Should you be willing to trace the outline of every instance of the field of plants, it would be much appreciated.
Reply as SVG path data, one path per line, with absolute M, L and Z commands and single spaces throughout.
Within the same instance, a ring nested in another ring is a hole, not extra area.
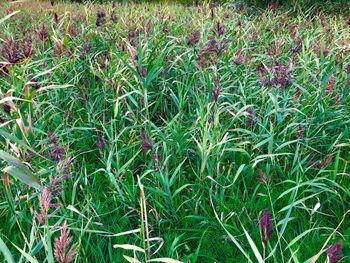
M 206 3 L 188 6 L 177 3 L 107 3 L 103 5 L 31 0 L 0 2 L 0 262 L 219 262 L 311 262 L 350 262 L 350 18 L 346 12 L 330 12 L 316 5 L 284 7 L 273 4 L 264 9 L 234 1 L 221 5 Z

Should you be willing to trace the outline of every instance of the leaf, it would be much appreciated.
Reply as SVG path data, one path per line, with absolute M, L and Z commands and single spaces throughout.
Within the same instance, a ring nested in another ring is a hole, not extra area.
M 40 186 L 38 178 L 37 178 L 29 172 L 29 174 L 20 169 L 13 166 L 9 166 L 5 168 L 2 171 L 7 173 L 15 177 L 21 181 L 29 186 L 37 189 L 40 190 L 43 188 Z
M 33 149 L 27 145 L 24 141 L 19 139 L 15 136 L 7 132 L 3 129 L 0 129 L 0 135 L 4 137 L 5 139 L 14 141 L 15 142 L 19 145 L 21 146 L 25 149 L 30 151 L 36 155 L 41 157 L 44 158 L 46 157 L 42 156 L 34 151 L 34 149 Z
M 130 256 L 123 255 L 123 256 L 128 262 L 133 263 L 141 263 L 141 262 L 134 258 L 128 257 Z
M 6 102 L 16 100 L 20 101 L 31 102 L 30 100 L 27 100 L 15 97 L 9 96 L 10 97 L 6 97 L 0 100 L 0 104 L 4 104 Z
M 156 259 L 151 259 L 146 262 L 157 262 L 172 263 L 182 263 L 182 261 L 174 260 L 176 259 L 166 258 L 154 258 Z
M 19 168 L 23 169 L 27 169 L 27 167 L 23 164 L 15 157 L 11 155 L 4 151 L 0 150 L 0 158 L 12 165 Z
M 145 253 L 145 250 L 144 249 L 134 245 L 126 244 L 117 244 L 113 245 L 113 248 L 121 248 L 127 250 L 139 251 L 140 252 Z
M 67 84 L 65 85 L 51 85 L 39 88 L 38 91 L 41 91 L 53 89 L 63 89 L 71 87 L 73 87 L 73 85 Z
M 14 15 L 20 12 L 21 11 L 16 11 L 8 15 L 3 18 L 0 19 L 0 24 L 7 20 Z
M 324 227 L 318 227 L 316 228 L 312 228 L 307 230 L 300 234 L 291 241 L 289 242 L 287 247 L 284 249 L 286 250 L 293 246 L 296 243 L 306 235 L 313 231 L 318 231 L 322 229 L 327 230 L 332 230 L 332 228 Z
M 3 254 L 5 258 L 5 260 L 9 263 L 13 263 L 15 262 L 11 253 L 6 245 L 2 239 L 0 237 L 0 250 Z
M 31 171 L 22 163 L 16 158 L 9 154 L 1 150 L 0 151 L 0 158 L 9 163 L 11 165 L 1 170 L 13 176 L 21 181 L 26 184 L 39 190 L 41 189 L 41 187 L 39 183 L 39 179 L 33 175 Z
M 219 217 L 216 212 L 214 208 L 214 204 L 213 204 L 211 196 L 210 197 L 210 202 L 213 209 L 214 214 L 217 220 L 221 226 L 225 231 L 229 237 L 232 241 L 237 247 L 246 258 L 248 262 L 252 262 L 252 261 L 249 256 L 242 247 L 239 243 L 237 239 L 227 230 L 219 218 Z
M 38 261 L 26 252 L 14 244 L 12 243 L 19 252 L 21 252 L 22 255 L 31 263 L 38 263 Z
M 67 209 L 76 213 L 80 215 L 81 217 L 85 218 L 87 217 L 83 214 L 77 209 L 72 205 L 68 205 L 67 208 Z
M 246 236 L 247 239 L 253 251 L 255 256 L 259 263 L 263 263 L 264 261 L 254 242 L 242 224 L 242 227 Z
M 127 231 L 115 234 L 111 234 L 105 235 L 102 236 L 115 237 L 120 236 L 127 235 L 135 233 L 139 233 L 140 231 L 140 229 L 135 229 L 133 230 Z

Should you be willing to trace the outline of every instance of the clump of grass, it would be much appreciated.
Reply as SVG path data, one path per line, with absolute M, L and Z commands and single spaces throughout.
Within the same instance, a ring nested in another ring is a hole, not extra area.
M 138 262 L 312 262 L 318 260 L 340 262 L 348 260 L 349 244 L 348 220 L 350 196 L 349 187 L 349 86 L 350 68 L 347 17 L 330 15 L 311 6 L 306 10 L 298 6 L 288 10 L 275 5 L 263 10 L 257 10 L 245 4 L 202 4 L 187 6 L 171 3 L 83 4 L 32 0 L 23 2 L 1 3 L 0 26 L 0 154 L 2 174 L 0 246 L 4 258 L 13 262 L 26 260 L 32 262 L 71 262 L 75 261 Z

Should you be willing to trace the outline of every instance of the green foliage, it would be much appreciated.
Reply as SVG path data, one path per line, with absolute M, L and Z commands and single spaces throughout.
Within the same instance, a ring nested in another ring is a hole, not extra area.
M 10 4 L 1 3 L 0 30 L 1 47 L 0 82 L 0 156 L 3 175 L 0 196 L 0 260 L 39 262 L 52 262 L 55 255 L 56 238 L 61 236 L 59 228 L 66 220 L 77 251 L 77 262 L 134 262 L 177 262 L 170 259 L 187 262 L 305 262 L 321 252 L 319 260 L 326 260 L 325 249 L 341 239 L 344 244 L 344 263 L 348 258 L 350 233 L 348 227 L 350 197 L 349 186 L 350 51 L 348 43 L 349 22 L 345 16 L 328 15 L 314 5 L 305 9 L 298 6 L 263 9 L 232 3 L 216 6 L 207 3 L 196 6 L 187 6 L 174 3 L 104 4 L 55 3 L 27 1 Z M 258 220 L 266 209 L 272 212 L 273 232 L 265 248 L 262 243 Z M 15 40 L 20 61 L 10 64 L 5 61 L 12 59 L 9 39 Z M 25 40 L 30 35 L 34 52 L 25 59 L 24 50 L 29 44 Z M 42 213 L 45 190 L 50 194 L 47 214 Z

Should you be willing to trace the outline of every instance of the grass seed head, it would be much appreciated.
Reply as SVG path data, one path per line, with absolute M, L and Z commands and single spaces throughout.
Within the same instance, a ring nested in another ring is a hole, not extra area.
M 61 228 L 60 232 L 60 236 L 59 238 L 55 238 L 54 249 L 54 256 L 56 260 L 60 263 L 69 263 L 74 261 L 76 257 L 77 253 L 76 248 L 76 244 L 71 245 L 72 239 L 73 238 L 69 236 L 70 234 L 70 229 L 68 228 L 67 221 L 65 221 Z
M 41 195 L 39 204 L 40 210 L 40 211 L 38 214 L 36 211 L 35 215 L 40 224 L 44 225 L 47 221 L 50 218 L 55 215 L 58 211 L 60 207 L 58 204 L 56 204 L 52 203 L 52 196 L 48 189 L 46 188 L 44 188 Z M 56 209 L 54 211 L 50 213 L 51 208 L 52 208 Z
M 192 46 L 198 44 L 198 43 L 200 40 L 200 33 L 199 31 L 195 31 L 189 36 L 188 36 L 187 40 L 187 44 L 190 46 Z
M 45 42 L 48 40 L 48 33 L 46 28 L 44 24 L 42 24 L 41 28 L 38 33 L 38 37 L 40 41 Z
M 272 235 L 273 231 L 272 219 L 271 214 L 269 210 L 265 210 L 262 215 L 260 219 L 260 230 L 262 241 L 265 247 L 266 247 L 267 244 Z
M 2 50 L 2 54 L 3 56 L 7 61 L 8 62 L 12 64 L 15 64 L 21 61 L 21 57 L 20 50 L 18 42 L 12 39 L 8 39 L 3 45 Z
M 27 35 L 29 36 L 26 36 L 23 43 L 22 50 L 24 57 L 27 58 L 31 57 L 34 53 L 33 49 L 32 40 L 31 36 Z
M 100 27 L 101 26 L 105 24 L 106 24 L 106 15 L 105 11 L 101 9 L 101 11 L 100 9 L 97 13 L 96 26 Z
M 328 248 L 326 252 L 327 256 L 327 263 L 334 263 L 339 262 L 342 257 L 342 251 L 343 247 L 341 241 L 338 242 Z

